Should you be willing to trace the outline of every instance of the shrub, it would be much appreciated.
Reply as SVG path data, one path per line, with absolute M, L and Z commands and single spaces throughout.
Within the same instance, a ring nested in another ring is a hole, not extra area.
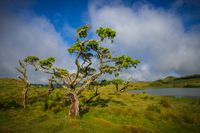
M 159 106 L 155 105 L 152 105 L 148 106 L 147 110 L 152 111 L 156 111 L 154 112 L 160 113 L 161 111 Z
M 161 99 L 160 103 L 162 106 L 167 108 L 171 106 L 168 100 L 166 99 Z
M 60 105 L 58 105 L 54 107 L 53 106 L 52 111 L 55 113 L 57 113 L 63 110 L 63 107 Z
M 142 98 L 144 99 L 148 99 L 148 96 L 147 95 Z
M 2 99 L 0 101 L 0 109 L 5 110 L 12 108 L 18 108 L 22 106 L 20 104 L 15 101 L 17 100 L 6 98 Z
M 69 102 L 66 98 L 62 97 L 64 96 L 61 92 L 57 91 L 54 92 L 50 94 L 44 102 L 44 110 L 48 110 L 48 109 L 54 112 L 55 113 L 57 113 L 63 110 L 65 106 L 66 106 L 70 103 Z

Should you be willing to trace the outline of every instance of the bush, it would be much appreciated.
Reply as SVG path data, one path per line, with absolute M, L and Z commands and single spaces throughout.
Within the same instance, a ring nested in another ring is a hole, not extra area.
M 17 100 L 6 98 L 4 98 L 0 100 L 0 109 L 4 110 L 12 108 L 18 108 L 22 106 L 20 104 L 15 101 Z
M 54 101 L 50 100 L 52 99 L 48 99 L 44 101 L 44 110 L 51 109 L 54 104 Z
M 167 108 L 171 106 L 168 100 L 166 99 L 161 99 L 160 103 L 162 106 Z
M 148 96 L 144 96 L 143 99 L 148 99 Z
M 52 111 L 55 113 L 57 113 L 63 110 L 63 107 L 60 105 L 58 105 L 54 107 L 53 106 Z
M 148 106 L 147 110 L 152 111 L 156 111 L 154 112 L 160 113 L 161 111 L 159 106 L 155 105 L 152 105 Z
M 53 92 L 48 96 L 44 102 L 44 110 L 50 110 L 54 112 L 55 113 L 57 113 L 65 109 L 63 108 L 67 106 L 68 106 L 70 101 L 68 101 L 68 99 L 64 97 L 64 93 L 63 95 L 59 90 L 57 90 Z

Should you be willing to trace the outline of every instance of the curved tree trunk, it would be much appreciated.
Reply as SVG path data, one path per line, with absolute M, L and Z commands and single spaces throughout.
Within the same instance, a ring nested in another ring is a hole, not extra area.
M 69 116 L 74 117 L 79 117 L 79 102 L 78 97 L 76 93 L 72 93 L 71 92 L 70 97 L 72 103 L 70 107 L 69 114 Z

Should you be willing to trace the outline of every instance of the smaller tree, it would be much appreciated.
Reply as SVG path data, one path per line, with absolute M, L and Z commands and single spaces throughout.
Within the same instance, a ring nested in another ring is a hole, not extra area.
M 124 85 L 120 90 L 120 92 L 124 92 L 128 87 L 132 87 L 132 84 L 131 86 L 130 81 L 126 81 L 125 80 Z
M 109 84 L 109 81 L 105 80 L 100 80 L 102 81 L 95 81 L 91 82 L 90 86 L 89 84 L 89 89 L 92 90 L 96 91 L 95 92 L 89 99 L 85 101 L 85 105 L 86 104 L 90 103 L 93 99 L 99 95 L 99 92 L 98 91 L 99 87 L 105 86 Z
M 18 78 L 23 82 L 24 86 L 23 90 L 22 91 L 22 103 L 25 110 L 28 103 L 28 93 L 30 84 L 28 80 L 26 66 L 25 62 L 24 64 L 20 59 L 19 62 L 20 68 L 16 68 L 16 70 L 17 70 L 19 74 Z
M 125 81 L 121 79 L 114 79 L 110 81 L 111 83 L 115 85 L 116 91 L 117 95 L 118 94 L 125 91 L 130 85 L 130 83 L 129 85 L 130 81 Z M 119 85 L 125 85 L 120 89 L 119 90 Z

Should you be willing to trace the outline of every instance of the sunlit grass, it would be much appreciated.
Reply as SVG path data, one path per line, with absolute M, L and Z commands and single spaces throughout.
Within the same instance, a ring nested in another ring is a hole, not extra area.
M 95 98 L 92 103 L 89 104 L 89 111 L 86 111 L 81 114 L 80 118 L 74 119 L 68 117 L 69 104 L 66 98 L 64 89 L 57 89 L 48 97 L 44 95 L 47 93 L 47 88 L 43 87 L 30 87 L 29 104 L 28 109 L 24 110 L 20 105 L 22 85 L 18 80 L 10 79 L 0 79 L 0 99 L 1 103 L 0 118 L 0 132 L 35 133 L 81 133 L 79 132 L 88 133 L 104 133 L 145 132 L 166 132 L 170 133 L 175 132 L 199 132 L 200 128 L 200 100 L 194 99 L 153 96 L 146 94 L 133 94 L 129 93 L 115 94 L 115 88 L 111 85 L 99 88 L 100 95 Z M 83 101 L 91 96 L 95 92 L 87 91 L 82 94 L 81 101 L 81 106 L 84 105 Z M 48 106 L 46 105 L 48 100 L 49 100 Z

